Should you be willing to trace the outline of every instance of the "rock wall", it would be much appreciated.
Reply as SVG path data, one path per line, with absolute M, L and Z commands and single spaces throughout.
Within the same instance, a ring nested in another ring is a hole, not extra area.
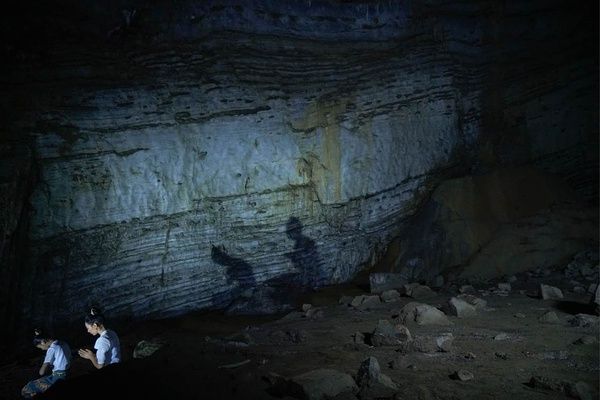
M 488 174 L 446 180 L 435 189 L 430 198 L 414 217 L 414 221 L 397 240 L 395 257 L 388 256 L 391 269 L 400 273 L 407 282 L 422 281 L 433 283 L 437 275 L 445 276 L 446 282 L 459 278 L 474 281 L 484 281 L 540 268 L 564 267 L 578 252 L 597 247 L 598 239 L 598 209 L 586 205 L 564 180 L 530 167 L 515 167 L 493 171 Z
M 236 1 L 164 6 L 122 1 L 101 9 L 97 2 L 65 2 L 69 8 L 43 8 L 31 17 L 35 27 L 6 47 L 12 62 L 4 66 L 2 96 L 4 135 L 12 146 L 25 149 L 17 175 L 9 155 L 1 159 L 3 187 L 11 188 L 2 205 L 7 205 L 2 242 L 3 279 L 20 283 L 9 290 L 17 299 L 4 309 L 2 320 L 53 325 L 80 319 L 85 306 L 97 301 L 114 317 L 160 317 L 195 309 L 224 307 L 248 288 L 273 285 L 313 287 L 346 281 L 377 259 L 441 178 L 467 170 L 484 170 L 498 164 L 539 163 L 563 173 L 593 198 L 594 157 L 588 153 L 597 114 L 596 81 L 588 76 L 598 62 L 588 53 L 591 35 L 586 10 L 569 8 L 558 2 L 445 4 L 436 2 Z

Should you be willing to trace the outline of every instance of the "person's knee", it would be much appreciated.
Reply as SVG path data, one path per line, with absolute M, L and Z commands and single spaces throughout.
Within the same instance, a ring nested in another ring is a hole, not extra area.
M 21 391 L 21 396 L 24 398 L 32 398 L 34 395 L 28 387 L 27 385 L 23 387 Z

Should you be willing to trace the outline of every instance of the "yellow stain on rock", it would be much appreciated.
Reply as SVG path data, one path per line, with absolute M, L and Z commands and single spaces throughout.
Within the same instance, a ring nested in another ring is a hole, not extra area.
M 340 124 L 341 116 L 346 112 L 348 104 L 353 100 L 347 97 L 335 97 L 328 96 L 319 99 L 309 105 L 303 117 L 291 123 L 294 130 L 308 132 L 316 130 L 323 133 L 317 155 L 318 159 L 311 166 L 311 179 L 317 188 L 321 201 L 328 203 L 342 202 L 342 177 L 341 173 L 342 145 L 340 138 Z

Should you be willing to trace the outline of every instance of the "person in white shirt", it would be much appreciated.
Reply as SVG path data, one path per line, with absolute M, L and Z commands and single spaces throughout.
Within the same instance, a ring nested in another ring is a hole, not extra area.
M 94 345 L 95 353 L 89 349 L 81 349 L 77 352 L 81 357 L 90 360 L 94 366 L 99 369 L 107 365 L 112 364 L 119 363 L 121 359 L 120 341 L 117 335 L 114 331 L 107 329 L 105 326 L 104 318 L 101 314 L 99 309 L 93 307 L 85 320 L 85 325 L 87 332 L 94 336 L 99 335 Z
M 40 378 L 30 381 L 22 388 L 21 395 L 25 398 L 31 398 L 36 395 L 44 392 L 57 382 L 66 378 L 71 362 L 71 351 L 69 346 L 66 342 L 43 335 L 39 329 L 36 329 L 33 343 L 38 348 L 46 351 L 44 361 L 39 371 Z M 50 370 L 51 374 L 47 375 Z

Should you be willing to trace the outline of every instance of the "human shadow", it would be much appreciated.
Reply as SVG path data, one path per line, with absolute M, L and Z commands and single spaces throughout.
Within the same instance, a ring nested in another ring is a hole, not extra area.
M 229 255 L 223 245 L 215 246 L 211 247 L 211 259 L 216 263 L 226 267 L 227 284 L 232 286 L 229 292 L 225 309 L 225 314 L 242 315 L 257 315 L 274 314 L 292 309 L 296 303 L 294 292 L 289 286 L 290 279 L 287 274 L 261 282 L 257 282 L 254 276 L 254 267 L 243 259 Z
M 247 288 L 255 286 L 256 283 L 252 266 L 243 259 L 231 256 L 227 252 L 223 245 L 216 246 L 212 244 L 211 253 L 211 259 L 218 264 L 227 267 L 226 273 L 227 277 L 227 283 L 231 285 L 237 283 L 239 289 L 243 290 Z
M 292 251 L 284 255 L 291 260 L 294 266 L 298 271 L 295 277 L 295 283 L 303 288 L 315 289 L 324 285 L 325 281 L 321 268 L 321 260 L 314 241 L 302 233 L 303 226 L 300 220 L 296 217 L 292 216 L 288 220 L 286 224 L 286 233 L 289 238 L 294 241 L 294 246 Z

